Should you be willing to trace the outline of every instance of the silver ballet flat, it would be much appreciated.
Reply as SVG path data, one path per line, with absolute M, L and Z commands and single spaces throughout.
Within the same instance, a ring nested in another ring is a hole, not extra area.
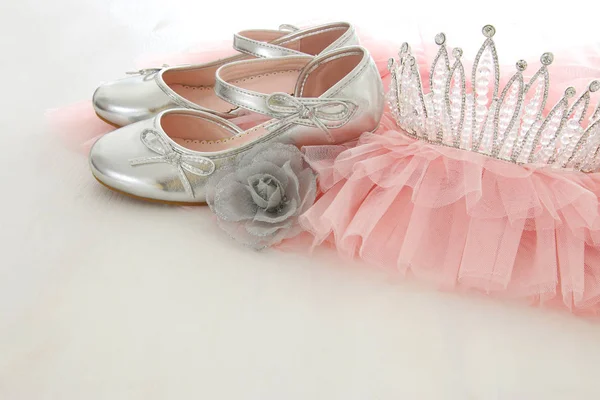
M 382 82 L 376 66 L 366 49 L 355 46 L 332 51 L 316 57 L 306 56 L 292 56 L 270 59 L 258 59 L 234 62 L 221 67 L 217 70 L 215 90 L 220 98 L 230 104 L 265 115 L 268 120 L 244 131 L 230 122 L 214 114 L 188 109 L 174 109 L 163 111 L 153 118 L 126 126 L 104 136 L 91 149 L 90 164 L 93 175 L 103 184 L 112 189 L 144 199 L 177 204 L 205 203 L 205 187 L 207 179 L 218 169 L 232 164 L 236 157 L 259 144 L 271 141 L 303 146 L 341 143 L 354 139 L 364 132 L 376 130 L 384 108 L 384 94 Z
M 346 46 L 359 44 L 354 27 L 348 23 L 340 22 L 323 25 L 301 30 L 294 27 L 284 25 L 278 30 L 247 30 L 234 35 L 234 48 L 243 54 L 203 64 L 143 69 L 132 73 L 133 76 L 108 83 L 98 87 L 93 96 L 93 106 L 98 116 L 107 122 L 118 126 L 122 126 L 149 118 L 164 110 L 172 108 L 183 108 L 213 113 L 223 118 L 231 118 L 239 115 L 241 110 L 219 99 L 213 92 L 215 71 L 222 65 L 244 59 L 277 57 L 295 55 L 315 55 Z

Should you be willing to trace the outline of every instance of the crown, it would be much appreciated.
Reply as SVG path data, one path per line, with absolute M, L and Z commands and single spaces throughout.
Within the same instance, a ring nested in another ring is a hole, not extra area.
M 407 42 L 401 45 L 398 62 L 391 58 L 388 65 L 392 78 L 388 99 L 392 113 L 399 127 L 415 138 L 433 143 L 480 153 L 499 159 L 519 164 L 541 164 L 562 168 L 591 172 L 600 170 L 600 106 L 590 110 L 591 94 L 600 90 L 600 81 L 592 81 L 584 92 L 570 104 L 576 93 L 575 88 L 568 87 L 558 102 L 545 114 L 550 78 L 548 67 L 554 60 L 553 53 L 545 53 L 540 57 L 541 66 L 526 84 L 523 74 L 527 67 L 527 61 L 519 60 L 516 64 L 516 71 L 500 92 L 500 68 L 495 44 L 493 40 L 496 30 L 492 25 L 485 25 L 482 30 L 485 40 L 475 57 L 469 84 L 461 59 L 463 52 L 460 48 L 454 48 L 450 55 L 446 45 L 446 36 L 442 32 L 435 36 L 435 43 L 440 47 L 430 68 L 429 93 L 424 93 L 418 63 Z

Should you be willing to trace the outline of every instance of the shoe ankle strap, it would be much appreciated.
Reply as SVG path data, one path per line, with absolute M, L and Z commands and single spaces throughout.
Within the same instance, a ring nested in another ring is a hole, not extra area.
M 261 58 L 266 58 L 279 57 L 293 55 L 302 55 L 303 53 L 292 49 L 269 43 L 292 33 L 299 31 L 299 28 L 289 25 L 281 25 L 278 30 L 247 30 L 234 34 L 234 38 L 233 45 L 234 49 L 240 52 Z
M 347 46 L 359 44 L 355 29 L 351 24 L 344 22 L 335 22 L 303 29 L 302 30 L 291 25 L 281 25 L 278 30 L 249 30 L 240 32 L 234 35 L 234 48 L 238 51 L 260 58 L 268 58 L 295 55 L 307 55 L 299 49 L 304 39 L 313 38 L 309 41 L 320 44 L 315 48 L 309 44 L 308 48 L 312 48 L 310 55 L 316 55 L 317 49 L 319 54 L 331 50 Z M 341 32 L 332 42 L 331 32 Z
M 277 128 L 294 124 L 308 126 L 317 127 L 323 130 L 330 141 L 334 141 L 328 129 L 341 127 L 350 120 L 357 108 L 357 104 L 349 99 L 297 97 L 284 92 L 264 93 L 258 92 L 236 86 L 234 82 L 249 76 L 305 67 L 314 58 L 309 56 L 297 56 L 277 59 L 269 59 L 242 61 L 227 64 L 219 68 L 216 73 L 216 83 L 214 87 L 215 92 L 223 100 L 242 108 L 278 119 Z

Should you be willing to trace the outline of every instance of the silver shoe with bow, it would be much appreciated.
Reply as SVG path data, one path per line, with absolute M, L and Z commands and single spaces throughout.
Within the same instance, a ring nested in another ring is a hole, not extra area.
M 366 49 L 356 45 L 329 52 L 320 56 L 291 56 L 274 59 L 259 59 L 235 62 L 221 67 L 217 72 L 215 90 L 221 99 L 240 108 L 264 115 L 268 120 L 245 130 L 216 115 L 200 111 L 181 109 L 166 110 L 151 119 L 129 125 L 102 137 L 93 147 L 90 154 L 90 163 L 93 174 L 104 185 L 122 192 L 146 199 L 174 203 L 192 204 L 205 202 L 205 187 L 207 180 L 217 169 L 233 164 L 238 157 L 258 144 L 272 141 L 299 146 L 336 144 L 356 139 L 361 133 L 376 130 L 384 108 L 383 86 L 378 70 Z M 258 91 L 263 87 L 271 90 Z
M 149 68 L 127 73 L 133 76 L 104 84 L 98 87 L 93 96 L 93 106 L 98 116 L 113 125 L 122 126 L 149 118 L 164 110 L 172 108 L 184 108 L 209 112 L 224 118 L 231 118 L 239 115 L 242 110 L 218 99 L 213 92 L 215 70 L 224 64 L 245 59 L 277 57 L 295 55 L 315 55 L 346 46 L 359 44 L 354 27 L 348 23 L 340 22 L 300 30 L 292 26 L 282 25 L 279 30 L 253 30 L 243 31 L 234 35 L 234 48 L 242 54 L 206 63 L 195 65 Z

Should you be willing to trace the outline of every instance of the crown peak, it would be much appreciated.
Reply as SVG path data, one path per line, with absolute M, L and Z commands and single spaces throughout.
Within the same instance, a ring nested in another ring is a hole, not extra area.
M 408 43 L 407 42 L 403 42 L 405 43 L 402 43 L 399 53 L 399 55 L 404 55 L 402 54 L 406 53 L 410 51 L 410 47 Z
M 574 97 L 576 93 L 576 89 L 575 88 L 571 86 L 566 89 L 564 95 L 566 98 L 570 98 Z
M 392 88 L 389 96 L 390 106 L 397 123 L 408 135 L 428 142 L 482 154 L 498 159 L 519 164 L 531 163 L 586 172 L 600 172 L 600 105 L 584 123 L 590 100 L 590 93 L 600 92 L 600 79 L 590 82 L 587 90 L 571 107 L 569 99 L 577 95 L 574 87 L 568 87 L 561 99 L 551 108 L 546 107 L 550 89 L 550 74 L 546 67 L 554 61 L 554 55 L 548 51 L 539 58 L 543 66 L 525 84 L 523 73 L 528 66 L 525 60 L 516 61 L 516 71 L 500 91 L 501 74 L 495 44 L 491 39 L 495 33 L 495 28 L 488 24 L 482 30 L 486 38 L 475 59 L 470 82 L 466 75 L 461 61 L 462 49 L 458 47 L 453 48 L 454 64 L 450 64 L 446 48 L 446 36 L 442 33 L 436 35 L 435 42 L 441 47 L 433 62 L 428 91 L 423 92 L 424 85 L 419 71 L 424 67 L 411 52 L 407 43 L 403 44 L 400 54 L 400 61 L 392 64 Z
M 440 33 L 438 33 L 435 37 L 435 43 L 440 46 L 445 44 L 446 40 L 446 35 L 442 32 Z
M 483 26 L 482 31 L 483 35 L 488 38 L 492 38 L 495 35 L 496 31 L 495 27 L 492 25 L 488 25 L 490 24 Z
M 551 64 L 554 60 L 554 56 L 553 53 L 549 52 L 545 52 L 540 58 L 540 61 L 543 65 L 547 66 Z
M 395 62 L 394 58 L 389 58 L 388 61 L 388 70 L 392 71 L 392 70 L 394 66 Z

